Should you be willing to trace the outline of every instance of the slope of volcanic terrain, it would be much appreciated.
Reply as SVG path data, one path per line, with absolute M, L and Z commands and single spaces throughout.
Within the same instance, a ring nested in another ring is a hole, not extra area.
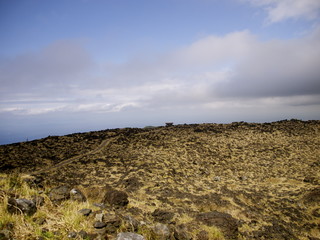
M 88 199 L 96 203 L 103 202 L 103 193 L 109 189 L 115 189 L 128 194 L 128 205 L 117 208 L 107 205 L 101 210 L 121 217 L 130 216 L 147 228 L 152 228 L 158 223 L 168 226 L 171 233 L 164 239 L 320 239 L 320 121 L 286 120 L 264 124 L 239 122 L 228 124 L 201 124 L 181 125 L 140 129 L 136 128 L 115 129 L 56 137 L 50 137 L 40 140 L 0 146 L 0 172 L 8 174 L 14 171 L 37 180 L 37 184 L 50 188 L 65 185 L 82 189 Z M 140 231 L 145 238 L 158 239 L 155 235 Z M 213 227 L 222 234 L 214 237 L 209 234 Z M 112 239 L 112 231 L 108 236 Z

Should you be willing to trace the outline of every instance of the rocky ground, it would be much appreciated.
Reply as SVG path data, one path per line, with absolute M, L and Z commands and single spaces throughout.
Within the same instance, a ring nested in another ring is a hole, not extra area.
M 57 137 L 50 137 L 40 140 L 0 146 L 0 169 L 2 173 L 18 172 L 33 181 L 38 188 L 43 187 L 50 188 L 67 186 L 69 192 L 71 188 L 82 189 L 83 195 L 100 209 L 90 221 L 95 225 L 97 214 L 103 214 L 101 221 L 104 230 L 111 239 L 124 230 L 131 232 L 137 232 L 146 239 L 306 239 L 316 240 L 320 238 L 320 121 L 286 120 L 262 124 L 239 122 L 228 124 L 197 124 L 139 129 L 135 128 L 116 129 Z M 113 230 L 108 229 L 108 221 L 115 218 L 122 223 L 129 218 L 138 225 L 130 229 L 121 227 L 121 223 L 113 225 Z M 117 190 L 125 203 L 115 206 L 110 199 L 117 198 Z

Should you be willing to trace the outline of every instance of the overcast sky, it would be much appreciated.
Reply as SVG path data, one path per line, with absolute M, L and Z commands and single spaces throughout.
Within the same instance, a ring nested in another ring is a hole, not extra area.
M 320 118 L 320 0 L 123 0 L 0 0 L 0 144 L 55 135 L 120 127 L 143 127 L 147 125 L 163 125 L 166 121 L 178 124 L 212 122 L 225 123 L 236 121 L 264 122 L 295 118 L 307 120 Z

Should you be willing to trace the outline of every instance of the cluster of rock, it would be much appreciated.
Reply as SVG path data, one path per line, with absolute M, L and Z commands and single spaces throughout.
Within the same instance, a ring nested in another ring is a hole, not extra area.
M 165 240 L 169 239 L 184 240 L 192 240 L 192 236 L 184 224 L 178 225 L 171 224 L 175 213 L 159 209 L 157 209 L 151 214 L 155 221 L 154 224 L 139 221 L 132 216 L 123 211 L 129 202 L 127 193 L 107 186 L 107 190 L 101 203 L 95 203 L 94 206 L 101 208 L 97 212 L 89 208 L 80 209 L 76 214 L 80 214 L 86 217 L 91 221 L 94 232 L 89 233 L 83 230 L 76 232 L 73 231 L 68 233 L 68 238 L 73 239 L 109 239 L 111 235 L 115 240 L 135 240 L 154 239 Z M 30 216 L 36 213 L 38 207 L 43 205 L 45 200 L 43 196 L 33 196 L 33 199 L 15 198 L 9 198 L 7 208 L 8 212 L 12 214 L 22 214 Z M 230 215 L 217 212 L 213 212 L 208 214 L 199 214 L 196 221 L 203 222 L 208 222 L 212 225 L 218 226 L 229 233 L 231 240 L 237 233 L 237 223 Z M 51 189 L 48 196 L 52 203 L 58 205 L 67 200 L 82 202 L 88 201 L 86 197 L 81 190 L 64 185 Z M 209 240 L 207 231 L 202 231 L 197 234 L 197 239 L 204 240 Z M 43 225 L 46 221 L 45 217 L 41 219 L 38 218 L 34 220 L 40 225 Z M 44 227 L 41 231 L 45 232 L 50 231 Z M 62 234 L 59 232 L 53 233 L 58 236 Z M 38 240 L 45 239 L 39 236 Z M 107 211 L 107 209 L 112 210 L 114 211 Z

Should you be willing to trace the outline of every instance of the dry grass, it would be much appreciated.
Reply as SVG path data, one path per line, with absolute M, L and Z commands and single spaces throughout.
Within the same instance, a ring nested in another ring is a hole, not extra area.
M 12 225 L 11 233 L 13 238 L 20 239 L 35 239 L 40 236 L 46 239 L 69 239 L 67 236 L 69 232 L 73 231 L 78 232 L 82 230 L 89 232 L 92 231 L 92 221 L 88 220 L 88 218 L 78 213 L 79 210 L 85 208 L 92 208 L 91 202 L 79 202 L 68 200 L 57 206 L 51 202 L 47 195 L 41 194 L 45 199 L 43 206 L 37 206 L 37 212 L 31 216 L 27 216 L 23 214 L 10 214 L 7 210 L 7 203 L 10 196 L 14 196 L 21 198 L 30 199 L 34 196 L 39 194 L 38 190 L 29 187 L 27 183 L 22 180 L 18 174 L 14 174 L 10 175 L 6 174 L 0 174 L 1 201 L 0 210 L 0 230 L 7 229 Z M 40 224 L 37 220 L 42 218 L 46 221 Z
M 76 135 L 71 137 L 53 138 L 15 145 L 0 146 L 0 156 L 6 161 L 1 167 L 15 166 L 19 159 L 23 159 L 26 148 L 30 152 L 40 146 L 42 155 L 36 160 L 37 169 L 42 169 L 41 163 L 47 161 L 44 152 L 59 156 L 59 161 L 66 161 L 56 169 L 45 171 L 43 175 L 45 182 L 55 185 L 68 184 L 81 187 L 90 201 L 98 202 L 102 199 L 105 185 L 107 184 L 117 189 L 126 191 L 129 195 L 130 204 L 122 213 L 132 208 L 137 210 L 135 218 L 153 224 L 154 219 L 152 215 L 156 208 L 175 213 L 174 221 L 178 224 L 194 225 L 200 229 L 200 224 L 193 219 L 198 213 L 216 211 L 229 214 L 243 224 L 239 228 L 239 234 L 242 239 L 252 239 L 256 235 L 271 239 L 297 239 L 320 238 L 319 228 L 320 222 L 314 211 L 318 211 L 317 196 L 311 197 L 306 202 L 305 197 L 314 190 L 319 188 L 320 170 L 320 121 L 305 122 L 293 120 L 264 124 L 249 124 L 245 123 L 185 125 L 142 129 L 126 129 L 108 130 L 97 135 L 101 139 L 93 139 L 87 147 L 83 138 L 91 139 L 89 132 L 83 136 Z M 42 227 L 48 228 L 50 232 L 65 229 L 61 232 L 90 228 L 81 217 L 71 213 L 81 206 L 67 201 L 56 209 L 47 198 L 46 204 L 30 219 L 26 217 L 6 215 L 4 207 L 0 210 L 7 222 L 16 221 L 15 232 L 21 226 L 26 231 L 39 236 L 39 226 L 32 225 L 32 218 L 45 215 L 48 221 Z M 24 183 L 16 180 L 13 175 L 8 182 L 9 175 L 2 175 L 1 188 L 12 193 L 16 192 L 27 198 L 33 194 L 37 194 L 36 190 L 26 188 Z M 72 153 L 79 153 L 75 161 L 70 162 L 65 158 L 68 148 L 72 145 Z M 215 236 L 216 229 L 203 229 L 212 233 L 211 239 L 223 238 L 219 235 Z M 101 142 L 108 140 L 108 145 L 94 152 Z M 147 235 L 151 227 L 147 226 L 141 230 Z M 137 179 L 137 187 L 129 180 L 133 178 Z M 6 204 L 7 198 L 3 196 L 2 205 Z M 58 150 L 54 154 L 51 149 Z M 64 148 L 63 143 L 69 143 Z M 20 171 L 26 170 L 21 166 Z

